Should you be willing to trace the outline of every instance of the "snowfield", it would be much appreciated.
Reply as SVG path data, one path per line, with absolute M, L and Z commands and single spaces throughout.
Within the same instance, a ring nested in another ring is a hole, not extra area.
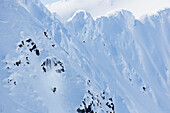
M 51 13 L 37 0 L 0 0 L 0 38 L 1 36 L 0 46 L 0 113 L 96 113 L 169 113 L 170 109 L 170 9 L 166 9 L 158 12 L 157 15 L 146 16 L 139 20 L 136 19 L 131 12 L 125 10 L 121 10 L 107 13 L 107 14 L 94 20 L 90 13 L 81 10 L 77 11 L 69 20 L 64 23 L 60 22 L 56 15 Z

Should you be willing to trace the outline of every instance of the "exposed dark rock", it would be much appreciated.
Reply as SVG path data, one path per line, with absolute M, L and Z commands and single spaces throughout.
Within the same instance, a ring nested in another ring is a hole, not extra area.
M 44 34 L 47 38 L 48 37 L 47 32 L 44 32 Z
M 36 49 L 36 45 L 33 46 L 33 47 L 29 49 L 31 52 L 35 49 Z
M 23 45 L 21 44 L 17 45 L 20 47 L 23 47 Z
M 43 67 L 43 71 L 46 72 L 46 68 Z
M 16 81 L 14 81 L 14 85 L 16 85 Z
M 105 97 L 104 101 L 100 96 L 96 95 L 95 97 L 90 95 L 94 95 L 92 91 L 91 90 L 87 90 L 87 95 L 89 96 L 86 96 L 83 100 L 81 106 L 80 104 L 81 108 L 78 108 L 77 111 L 79 113 L 94 113 L 101 112 L 98 110 L 101 110 L 102 113 L 104 112 L 105 113 L 115 113 L 114 109 L 114 105 L 112 101 L 114 100 L 112 98 L 108 98 L 108 99 L 107 101 Z M 99 94 L 106 97 L 106 93 L 104 90 Z M 92 98 L 91 99 L 91 100 L 88 99 Z M 87 99 L 88 101 L 85 100 Z M 98 111 L 95 111 L 96 110 Z
M 65 70 L 62 62 L 61 61 L 57 61 L 56 58 L 48 58 L 40 65 L 44 67 L 43 68 L 45 68 L 47 72 L 49 69 L 56 68 L 56 70 L 54 70 L 58 73 L 62 73 L 66 71 Z M 43 70 L 44 70 L 45 69 L 43 69 Z
M 24 45 L 24 41 L 21 41 L 22 45 Z
M 56 87 L 54 87 L 53 90 L 54 94 L 56 91 Z
M 37 48 L 35 51 L 37 56 L 41 55 L 40 54 L 39 50 Z
M 55 47 L 55 44 L 53 44 L 52 47 Z
M 143 90 L 146 91 L 146 87 L 143 87 Z
M 18 67 L 21 63 L 21 60 L 20 60 L 15 63 Z
M 61 71 L 64 72 L 66 71 L 62 68 Z
M 31 39 L 27 39 L 26 42 L 31 42 L 32 40 Z

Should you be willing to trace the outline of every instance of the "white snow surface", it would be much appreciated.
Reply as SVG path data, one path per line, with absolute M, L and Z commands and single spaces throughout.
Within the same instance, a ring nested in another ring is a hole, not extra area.
M 89 96 L 88 90 L 93 93 L 94 103 L 98 100 L 102 103 L 98 106 L 92 107 L 92 110 L 98 113 L 106 113 L 109 109 L 105 103 L 112 97 L 115 108 L 115 113 L 169 113 L 170 109 L 170 22 L 170 9 L 166 9 L 158 12 L 157 15 L 147 16 L 140 20 L 135 19 L 131 12 L 124 10 L 109 13 L 94 20 L 90 13 L 83 11 L 78 11 L 65 23 L 61 23 L 56 17 L 56 15 L 52 14 L 37 0 L 0 0 L 0 34 L 1 38 L 0 45 L 0 113 L 76 113 L 82 103 L 83 99 Z M 105 99 L 102 99 L 101 92 L 105 91 Z M 87 104 L 91 101 L 87 99 Z M 56 88 L 55 92 L 52 91 Z

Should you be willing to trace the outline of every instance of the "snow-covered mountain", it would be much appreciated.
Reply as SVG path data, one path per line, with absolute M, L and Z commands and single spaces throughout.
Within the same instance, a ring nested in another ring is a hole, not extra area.
M 147 16 L 140 20 L 135 19 L 131 12 L 124 10 L 113 12 L 94 20 L 90 13 L 83 11 L 78 11 L 65 23 L 60 22 L 55 14 L 51 14 L 38 0 L 0 0 L 0 34 L 1 38 L 0 45 L 0 103 L 0 112 L 5 113 L 86 113 L 105 113 L 109 112 L 122 113 L 169 113 L 170 107 L 170 37 L 170 9 L 166 9 L 153 16 Z

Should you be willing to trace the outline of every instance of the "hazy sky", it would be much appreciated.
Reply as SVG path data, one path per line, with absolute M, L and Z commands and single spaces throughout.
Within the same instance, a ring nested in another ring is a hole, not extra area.
M 136 18 L 138 18 L 145 14 L 151 14 L 156 13 L 156 12 L 165 8 L 170 8 L 170 0 L 40 0 L 44 2 L 44 4 L 49 4 L 45 6 L 52 12 L 56 12 L 61 18 L 66 20 L 71 17 L 76 10 L 84 10 L 90 13 L 91 13 L 92 16 L 95 17 L 101 16 L 112 10 L 123 9 L 128 10 L 132 12 Z M 51 3 L 55 1 L 58 1 L 54 3 Z
M 40 0 L 44 5 L 49 4 L 55 2 L 60 0 Z

